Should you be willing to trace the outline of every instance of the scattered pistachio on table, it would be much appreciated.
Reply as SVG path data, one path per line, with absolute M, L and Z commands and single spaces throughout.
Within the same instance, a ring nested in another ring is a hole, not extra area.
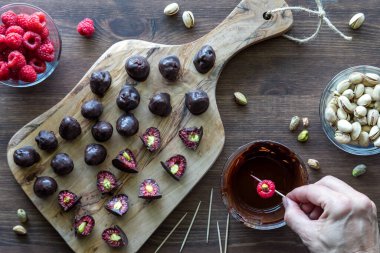
M 246 96 L 240 92 L 234 92 L 234 94 L 235 102 L 240 105 L 247 105 L 248 102 Z
M 307 142 L 309 137 L 309 133 L 308 130 L 304 129 L 306 130 L 301 131 L 299 135 L 298 136 L 297 140 L 300 142 Z
M 290 122 L 289 129 L 290 131 L 294 131 L 298 129 L 300 123 L 300 119 L 301 120 L 299 116 L 293 116 Z
M 358 165 L 353 169 L 352 174 L 354 177 L 357 177 L 364 174 L 365 173 L 366 173 L 367 166 L 363 164 L 360 164 Z
M 308 127 L 310 123 L 309 122 L 309 118 L 307 117 L 303 117 L 302 119 L 303 127 L 306 128 Z
M 179 5 L 176 3 L 172 3 L 168 5 L 167 5 L 164 10 L 164 14 L 168 16 L 171 16 L 176 14 L 177 12 L 178 14 L 179 9 Z
M 13 227 L 13 231 L 18 235 L 25 235 L 27 234 L 27 230 L 21 225 L 17 225 Z
M 321 166 L 320 168 L 320 164 L 318 160 L 312 159 L 308 159 L 308 163 L 307 161 L 309 167 L 315 170 L 320 170 Z
M 358 13 L 356 14 L 350 19 L 349 24 L 350 27 L 355 30 L 356 29 L 360 28 L 364 22 L 365 20 L 365 15 L 362 13 Z
M 19 219 L 19 220 L 21 223 L 25 223 L 28 219 L 27 215 L 24 209 L 18 209 L 17 211 L 17 215 Z
M 187 28 L 191 28 L 194 27 L 195 23 L 195 21 L 193 13 L 190 11 L 184 11 L 182 17 L 182 19 L 184 24 Z

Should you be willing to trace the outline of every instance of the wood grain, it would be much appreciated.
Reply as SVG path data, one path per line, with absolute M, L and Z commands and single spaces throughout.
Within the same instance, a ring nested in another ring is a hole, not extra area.
M 379 6 L 376 0 L 361 2 L 351 0 L 343 1 L 323 1 L 329 18 L 347 34 L 354 36 L 353 42 L 342 41 L 324 26 L 318 39 L 306 45 L 298 45 L 281 38 L 268 40 L 246 49 L 232 59 L 225 67 L 219 79 L 216 91 L 216 99 L 226 134 L 225 145 L 220 156 L 206 175 L 153 234 L 139 252 L 153 252 L 186 211 L 190 213 L 159 252 L 177 252 L 185 235 L 192 213 L 200 199 L 207 204 L 211 187 L 215 188 L 209 245 L 205 243 L 208 211 L 207 205 L 201 207 L 183 252 L 206 252 L 215 253 L 219 251 L 216 230 L 216 220 L 225 221 L 226 210 L 219 196 L 220 174 L 227 157 L 240 146 L 250 141 L 264 137 L 281 142 L 293 149 L 305 160 L 309 158 L 318 159 L 322 165 L 321 172 L 309 172 L 312 183 L 325 175 L 331 174 L 338 177 L 369 196 L 379 207 L 380 203 L 379 183 L 380 179 L 379 156 L 365 158 L 348 155 L 336 149 L 325 137 L 320 125 L 318 110 L 320 94 L 330 79 L 342 69 L 361 64 L 380 65 L 378 46 L 380 42 L 377 32 L 380 28 Z M 0 88 L 0 150 L 0 190 L 3 194 L 0 198 L 0 252 L 15 253 L 27 252 L 50 253 L 65 253 L 72 252 L 61 237 L 32 204 L 14 179 L 7 165 L 6 154 L 7 144 L 14 133 L 24 125 L 59 102 L 77 83 L 100 55 L 113 44 L 124 39 L 140 39 L 163 44 L 183 44 L 201 37 L 218 25 L 240 1 L 223 0 L 217 1 L 206 0 L 178 1 L 182 10 L 192 10 L 197 23 L 193 30 L 188 30 L 183 26 L 180 15 L 168 18 L 162 14 L 164 6 L 172 1 L 155 0 L 126 1 L 110 0 L 77 1 L 31 0 L 27 2 L 44 8 L 57 21 L 63 37 L 63 53 L 59 67 L 51 77 L 40 86 L 26 89 Z M 250 253 L 286 252 L 303 253 L 308 251 L 295 234 L 288 228 L 268 232 L 249 230 L 231 218 L 228 252 Z M 310 117 L 310 143 L 298 144 L 295 135 L 288 132 L 287 128 L 289 119 L 296 114 Z M 308 35 L 315 29 L 316 21 L 307 15 L 296 14 L 291 34 L 302 37 Z M 30 220 L 27 226 L 29 232 L 27 237 L 17 237 L 10 229 L 18 223 L 15 213 L 18 207 L 28 210 Z M 97 31 L 94 38 L 89 41 L 76 34 L 76 24 L 85 17 L 94 17 Z M 367 19 L 363 27 L 357 31 L 352 31 L 346 26 L 349 19 L 355 12 L 365 12 Z M 351 170 L 357 163 L 366 163 L 370 169 L 361 179 L 351 178 Z M 238 107 L 233 101 L 233 91 L 242 91 L 250 101 L 246 107 Z M 288 0 L 288 4 L 314 8 L 313 0 Z M 225 223 L 221 222 L 221 230 L 225 230 Z M 0 1 L 1 5 L 10 1 Z
M 55 106 L 29 123 L 15 134 L 9 142 L 8 151 L 8 164 L 17 181 L 38 209 L 60 234 L 75 252 L 104 252 L 110 249 L 101 239 L 101 232 L 112 224 L 118 224 L 126 233 L 130 242 L 126 248 L 126 252 L 136 252 L 179 203 L 210 168 L 222 150 L 224 143 L 224 128 L 216 105 L 215 92 L 217 80 L 224 65 L 231 57 L 247 46 L 286 32 L 292 24 L 292 12 L 279 13 L 269 20 L 263 19 L 263 13 L 267 10 L 287 5 L 283 0 L 270 1 L 260 0 L 243 0 L 222 23 L 209 33 L 194 42 L 172 46 L 136 40 L 127 40 L 119 42 L 110 47 L 94 64 L 68 95 Z M 122 113 L 115 104 L 117 94 L 126 82 L 135 84 L 140 93 L 142 100 L 138 108 L 133 112 L 140 122 L 140 128 L 138 134 L 132 137 L 124 138 L 115 133 L 111 139 L 104 144 L 108 152 L 107 160 L 98 166 L 89 166 L 85 164 L 83 157 L 85 146 L 94 142 L 90 129 L 93 122 L 82 117 L 79 109 L 83 102 L 97 97 L 90 90 L 89 81 L 92 72 L 105 70 L 110 72 L 113 79 L 112 86 L 101 100 L 105 108 L 100 119 L 114 124 Z M 112 167 L 111 162 L 115 155 L 126 147 L 130 149 L 136 154 L 139 173 L 133 175 L 111 169 L 123 185 L 115 192 L 129 195 L 129 212 L 122 218 L 116 218 L 103 208 L 108 199 L 101 195 L 96 188 L 95 180 L 97 171 Z M 63 213 L 57 204 L 56 195 L 51 196 L 47 199 L 40 199 L 33 193 L 33 183 L 36 177 L 44 175 L 55 177 L 61 190 L 69 189 L 82 197 L 81 207 L 74 215 L 91 214 L 97 223 L 90 237 L 82 241 L 75 238 L 72 228 L 74 214 Z M 77 119 L 82 127 L 82 134 L 73 141 L 66 141 L 58 136 L 59 148 L 54 152 L 40 152 L 42 161 L 26 169 L 20 168 L 13 162 L 13 154 L 16 149 L 29 145 L 35 145 L 34 137 L 42 130 L 52 130 L 57 134 L 60 120 L 65 116 L 71 116 Z M 124 68 L 125 60 L 134 55 L 144 55 L 151 65 L 151 72 L 147 80 L 138 84 L 128 76 Z M 207 92 L 210 98 L 210 108 L 200 116 L 194 116 L 185 108 L 184 101 L 185 92 L 197 89 L 201 89 Z M 160 162 L 178 153 L 183 154 L 187 157 L 188 165 L 186 176 L 177 183 L 160 168 Z M 188 152 L 177 136 L 178 130 L 187 126 L 204 126 L 204 133 L 201 147 L 195 152 Z M 163 79 L 157 68 L 159 60 L 168 55 L 177 55 L 181 61 L 181 77 L 174 83 L 169 83 Z M 173 110 L 170 117 L 164 118 L 152 115 L 148 108 L 149 98 L 158 92 L 170 93 Z M 207 74 L 199 74 L 193 64 L 193 57 L 203 45 L 211 45 L 217 54 L 215 65 Z M 137 198 L 138 185 L 146 178 L 153 178 L 159 182 L 163 198 L 158 201 L 148 202 Z M 72 158 L 76 168 L 69 176 L 59 177 L 50 169 L 50 162 L 56 153 L 68 153 Z M 138 137 L 151 125 L 160 129 L 162 138 L 162 148 L 151 155 L 142 145 Z

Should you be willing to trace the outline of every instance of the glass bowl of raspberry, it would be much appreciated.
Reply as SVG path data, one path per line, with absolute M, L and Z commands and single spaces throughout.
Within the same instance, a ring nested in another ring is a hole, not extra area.
M 13 3 L 0 7 L 1 20 L 0 27 L 0 83 L 12 87 L 29 87 L 39 84 L 51 75 L 58 65 L 61 53 L 61 47 L 62 43 L 60 33 L 53 19 L 43 10 L 35 6 L 24 3 Z

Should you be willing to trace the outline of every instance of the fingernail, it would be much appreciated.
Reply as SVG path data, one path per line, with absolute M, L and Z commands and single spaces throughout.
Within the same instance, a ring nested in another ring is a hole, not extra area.
M 283 197 L 282 201 L 285 208 L 287 208 L 289 203 L 288 204 L 288 200 L 287 197 Z

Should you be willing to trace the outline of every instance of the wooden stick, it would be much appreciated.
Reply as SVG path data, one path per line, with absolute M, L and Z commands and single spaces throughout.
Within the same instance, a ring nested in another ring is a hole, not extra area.
M 220 253 L 223 253 L 221 241 L 220 230 L 219 226 L 219 222 L 217 220 L 217 227 L 218 237 L 219 243 Z
M 285 198 L 285 195 L 280 192 L 277 190 L 275 190 L 276 193 L 282 197 Z M 263 181 L 251 174 L 250 176 L 259 182 L 261 182 Z
M 228 212 L 226 223 L 226 227 L 225 238 L 224 253 L 227 253 L 228 237 L 229 229 L 229 214 Z
M 182 252 L 184 246 L 186 242 L 187 238 L 189 234 L 195 219 L 199 210 L 200 204 L 201 206 L 201 201 L 200 201 L 194 214 L 191 222 L 188 229 L 182 244 L 179 252 Z
M 157 253 L 167 240 L 176 229 L 181 223 L 187 215 L 189 213 L 185 213 L 184 215 L 178 222 L 170 232 L 165 238 L 163 241 L 158 247 L 154 253 Z
M 206 239 L 207 244 L 209 241 L 209 234 L 210 226 L 211 212 L 212 208 L 213 194 L 213 188 L 211 189 L 210 198 L 209 208 L 208 217 L 207 232 Z

